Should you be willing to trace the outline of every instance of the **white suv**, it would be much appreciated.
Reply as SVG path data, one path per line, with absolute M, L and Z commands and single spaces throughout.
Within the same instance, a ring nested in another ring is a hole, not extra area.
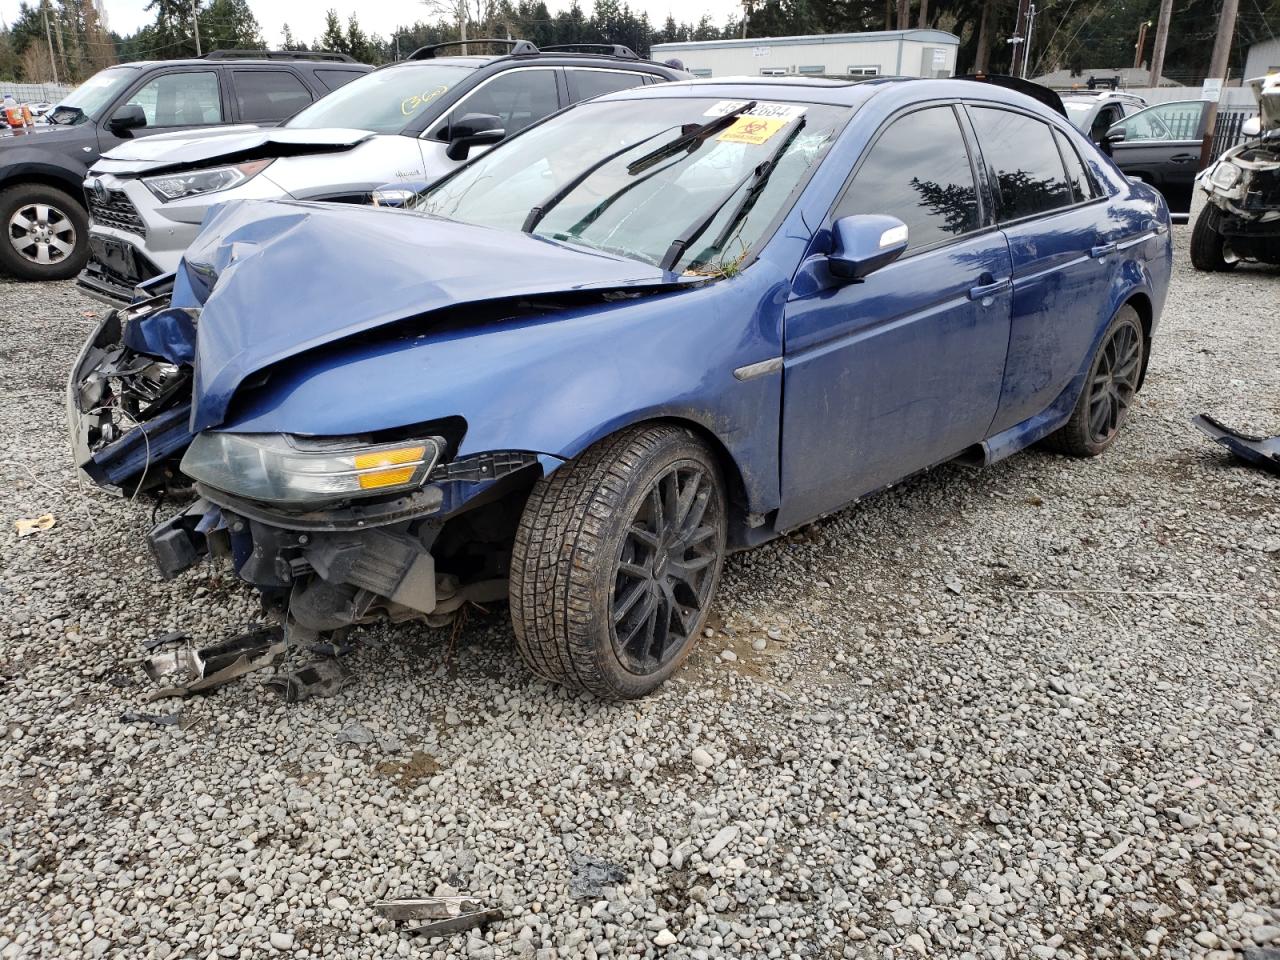
M 246 126 L 186 131 L 129 142 L 103 154 L 87 174 L 85 189 L 92 218 L 90 235 L 91 259 L 78 281 L 91 295 L 115 304 L 129 301 L 137 284 L 174 270 L 210 208 L 227 200 L 284 198 L 365 203 L 375 188 L 392 182 L 430 182 L 452 171 L 475 148 L 491 145 L 573 102 L 640 85 L 689 78 L 685 71 L 641 58 L 623 46 L 576 45 L 538 48 L 526 41 L 471 40 L 472 45 L 499 43 L 513 48 L 506 56 L 435 56 L 443 44 L 417 50 L 408 60 L 379 69 L 339 88 L 274 129 Z

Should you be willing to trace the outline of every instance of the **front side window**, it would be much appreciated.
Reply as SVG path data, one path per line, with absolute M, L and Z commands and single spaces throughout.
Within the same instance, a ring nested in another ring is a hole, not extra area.
M 211 72 L 184 72 L 163 74 L 146 83 L 129 97 L 128 104 L 140 106 L 146 117 L 148 127 L 197 126 L 220 123 L 224 120 L 217 73 Z
M 569 68 L 565 70 L 568 80 L 570 98 L 575 102 L 642 85 L 645 77 L 638 73 L 610 70 L 593 70 Z
M 968 151 L 953 107 L 945 106 L 919 110 L 895 120 L 874 143 L 836 209 L 835 217 L 857 214 L 885 214 L 897 217 L 907 225 L 909 249 L 916 249 L 938 243 L 977 229 L 980 223 L 977 193 Z
M 404 65 L 382 68 L 343 85 L 292 117 L 283 126 L 296 129 L 343 128 L 366 130 L 376 133 L 398 134 L 429 110 L 456 85 L 465 79 L 474 67 L 460 65 L 412 62 Z
M 1197 139 L 1203 107 L 1201 101 L 1181 101 L 1154 106 L 1140 111 L 1124 121 L 1125 141 L 1152 140 L 1160 141 Z
M 672 97 L 636 100 L 586 102 L 486 154 L 422 194 L 414 207 L 424 214 L 512 231 L 529 230 L 533 235 L 687 273 L 721 275 L 730 271 L 763 242 L 797 186 L 818 161 L 849 114 L 847 107 L 758 102 L 758 116 L 734 116 L 746 103 L 703 98 Z
M 468 114 L 494 115 L 502 121 L 502 127 L 508 136 L 560 109 L 554 69 L 522 69 L 500 74 L 467 96 L 451 111 L 447 123 L 452 124 Z
M 285 119 L 311 103 L 312 96 L 298 77 L 288 71 L 248 70 L 233 71 L 233 80 L 242 122 L 276 121 Z
M 973 107 L 970 112 L 982 153 L 1000 202 L 1000 218 L 1003 223 L 1071 205 L 1074 201 L 1060 154 L 1054 140 L 1052 128 L 1043 121 L 1011 111 L 984 107 Z
M 331 92 L 358 78 L 363 76 L 369 71 L 361 71 L 334 69 L 317 69 L 314 74 L 327 91 Z

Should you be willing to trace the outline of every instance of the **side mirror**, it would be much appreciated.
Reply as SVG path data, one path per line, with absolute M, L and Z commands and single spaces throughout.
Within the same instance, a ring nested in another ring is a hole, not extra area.
M 466 160 L 471 147 L 494 144 L 505 138 L 506 134 L 501 118 L 494 115 L 482 114 L 467 114 L 450 124 L 448 145 L 446 149 L 446 156 L 453 161 Z
M 1241 136 L 1249 138 L 1257 138 L 1261 133 L 1261 121 L 1259 116 L 1255 116 L 1245 120 L 1241 127 Z
M 116 110 L 109 119 L 107 126 L 113 133 L 122 133 L 129 130 L 145 127 L 147 123 L 146 116 L 141 106 L 136 104 L 127 104 Z
M 847 282 L 860 280 L 897 259 L 908 247 L 908 227 L 900 220 L 892 216 L 872 214 L 860 214 L 843 217 L 835 221 L 832 228 L 833 250 L 827 257 L 828 267 L 832 275 Z
M 371 204 L 375 206 L 397 208 L 407 207 L 429 184 L 426 180 L 412 180 L 410 181 L 398 181 L 384 184 L 374 189 L 371 196 Z
M 1112 156 L 1112 149 L 1114 144 L 1126 141 L 1126 132 L 1123 126 L 1117 125 L 1110 128 L 1103 136 L 1100 145 L 1103 152 L 1108 156 Z

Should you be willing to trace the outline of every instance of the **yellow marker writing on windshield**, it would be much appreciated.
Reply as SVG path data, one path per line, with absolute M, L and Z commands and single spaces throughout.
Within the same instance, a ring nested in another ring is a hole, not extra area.
M 790 122 L 782 118 L 741 116 L 716 139 L 721 142 L 762 145 Z
M 417 94 L 404 98 L 401 103 L 401 110 L 403 115 L 409 116 L 420 107 L 432 101 L 447 91 L 447 86 L 439 86 L 423 94 Z

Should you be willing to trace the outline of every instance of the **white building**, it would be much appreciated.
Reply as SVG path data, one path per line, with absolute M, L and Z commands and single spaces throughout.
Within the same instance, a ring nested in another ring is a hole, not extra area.
M 948 77 L 954 75 L 959 38 L 951 33 L 929 29 L 664 43 L 651 46 L 651 57 L 659 62 L 677 58 L 695 76 L 776 76 L 787 75 Z
M 1256 43 L 1249 47 L 1246 58 L 1243 76 L 1246 80 L 1264 76 L 1270 73 L 1280 73 L 1280 38 L 1274 37 L 1268 40 Z

